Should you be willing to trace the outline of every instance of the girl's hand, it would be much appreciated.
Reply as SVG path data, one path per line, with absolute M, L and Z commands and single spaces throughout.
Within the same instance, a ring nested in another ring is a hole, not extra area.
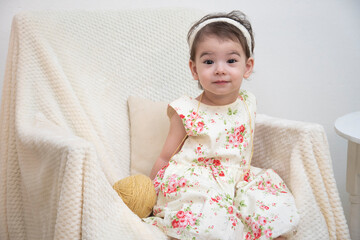
M 281 236 L 274 239 L 275 240 L 286 240 L 286 238 Z

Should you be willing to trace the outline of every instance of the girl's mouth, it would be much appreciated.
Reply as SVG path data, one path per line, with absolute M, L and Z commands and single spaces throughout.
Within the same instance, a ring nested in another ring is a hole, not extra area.
M 222 80 L 218 80 L 213 83 L 218 84 L 226 84 L 230 82 L 228 81 Z

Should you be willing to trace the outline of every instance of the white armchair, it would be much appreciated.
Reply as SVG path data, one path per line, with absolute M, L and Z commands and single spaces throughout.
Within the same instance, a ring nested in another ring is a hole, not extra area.
M 170 101 L 185 93 L 194 96 L 199 93 L 187 68 L 188 54 L 186 39 L 187 30 L 194 21 L 204 14 L 198 11 L 185 9 L 158 10 L 96 11 L 53 11 L 25 12 L 16 15 L 13 20 L 2 97 L 1 113 L 0 178 L 0 239 L 166 239 L 165 235 L 156 228 L 144 223 L 128 209 L 112 188 L 114 182 L 130 174 L 130 141 L 127 96 L 135 95 L 154 100 Z M 332 170 L 327 141 L 322 126 L 272 118 L 259 114 L 256 122 L 254 166 L 271 167 L 281 175 L 294 194 L 301 217 L 298 233 L 291 239 L 349 239 L 348 230 L 341 205 Z

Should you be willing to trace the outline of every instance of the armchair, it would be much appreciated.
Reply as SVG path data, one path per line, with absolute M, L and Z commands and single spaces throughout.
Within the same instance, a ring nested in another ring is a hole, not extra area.
M 190 24 L 204 14 L 198 11 L 185 9 L 168 9 L 164 10 L 91 11 L 53 11 L 25 12 L 17 14 L 13 20 L 2 96 L 0 126 L 0 239 L 166 239 L 165 235 L 154 227 L 146 224 L 128 209 L 112 188 L 113 182 L 130 175 L 130 141 L 127 99 L 130 95 L 137 95 L 153 100 L 169 101 L 185 93 L 195 96 L 198 92 L 187 68 L 188 55 L 185 37 Z M 301 217 L 298 233 L 291 239 L 349 239 L 348 231 L 333 175 L 327 141 L 322 127 L 316 124 L 297 122 L 273 118 L 259 114 L 256 124 L 254 166 L 273 168 L 281 175 L 294 194 Z

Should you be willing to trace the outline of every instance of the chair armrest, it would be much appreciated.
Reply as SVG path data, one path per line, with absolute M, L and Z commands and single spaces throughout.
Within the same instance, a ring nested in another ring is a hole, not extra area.
M 309 123 L 290 120 L 271 117 L 263 114 L 259 114 L 257 115 L 254 139 L 254 154 L 252 162 L 252 165 L 264 168 L 272 168 L 283 178 L 288 185 L 292 185 L 289 178 L 290 171 L 293 166 L 291 160 L 294 153 L 299 146 L 306 145 L 311 146 L 311 149 L 302 148 L 303 151 L 310 150 L 322 151 L 321 152 L 327 162 L 331 164 L 331 161 L 328 149 L 328 145 L 324 129 L 321 125 L 314 123 Z M 317 149 L 313 149 L 314 146 Z
M 125 234 L 131 239 L 166 239 L 165 235 L 158 229 L 141 221 L 123 202 L 114 190 L 105 175 L 93 144 L 71 133 L 71 131 L 56 125 L 49 121 L 42 115 L 37 115 L 34 123 L 28 125 L 23 124 L 17 133 L 16 156 L 6 156 L 2 150 L 1 163 L 6 165 L 1 171 L 7 176 L 1 179 L 4 187 L 4 195 L 5 201 L 0 202 L 0 215 L 4 214 L 7 220 L 0 230 L 4 239 L 35 239 L 40 234 L 45 239 L 116 239 Z
M 83 162 L 92 146 L 89 142 L 54 124 L 47 120 L 42 115 L 37 115 L 37 119 L 32 123 L 25 123 L 20 126 L 16 136 L 16 155 L 6 156 L 7 165 L 7 169 L 4 187 L 6 188 L 6 204 L 5 209 L 8 219 L 12 219 L 13 223 L 8 221 L 9 228 L 13 228 L 14 226 L 30 228 L 36 237 L 36 232 L 42 232 L 43 236 L 51 238 L 76 239 L 81 238 L 81 229 L 83 194 Z M 13 229 L 9 229 L 9 232 L 14 234 L 20 232 Z M 28 230 L 24 231 L 28 238 L 32 238 Z M 15 223 L 20 220 L 24 223 L 22 224 Z
M 329 148 L 324 128 L 318 124 L 301 122 L 275 118 L 264 115 L 258 115 L 256 122 L 254 142 L 254 154 L 252 165 L 264 168 L 272 168 L 281 176 L 294 195 L 297 207 L 300 214 L 301 218 L 296 239 L 306 239 L 313 235 L 318 240 L 320 235 L 325 239 L 349 239 L 348 229 L 339 196 L 333 172 Z

